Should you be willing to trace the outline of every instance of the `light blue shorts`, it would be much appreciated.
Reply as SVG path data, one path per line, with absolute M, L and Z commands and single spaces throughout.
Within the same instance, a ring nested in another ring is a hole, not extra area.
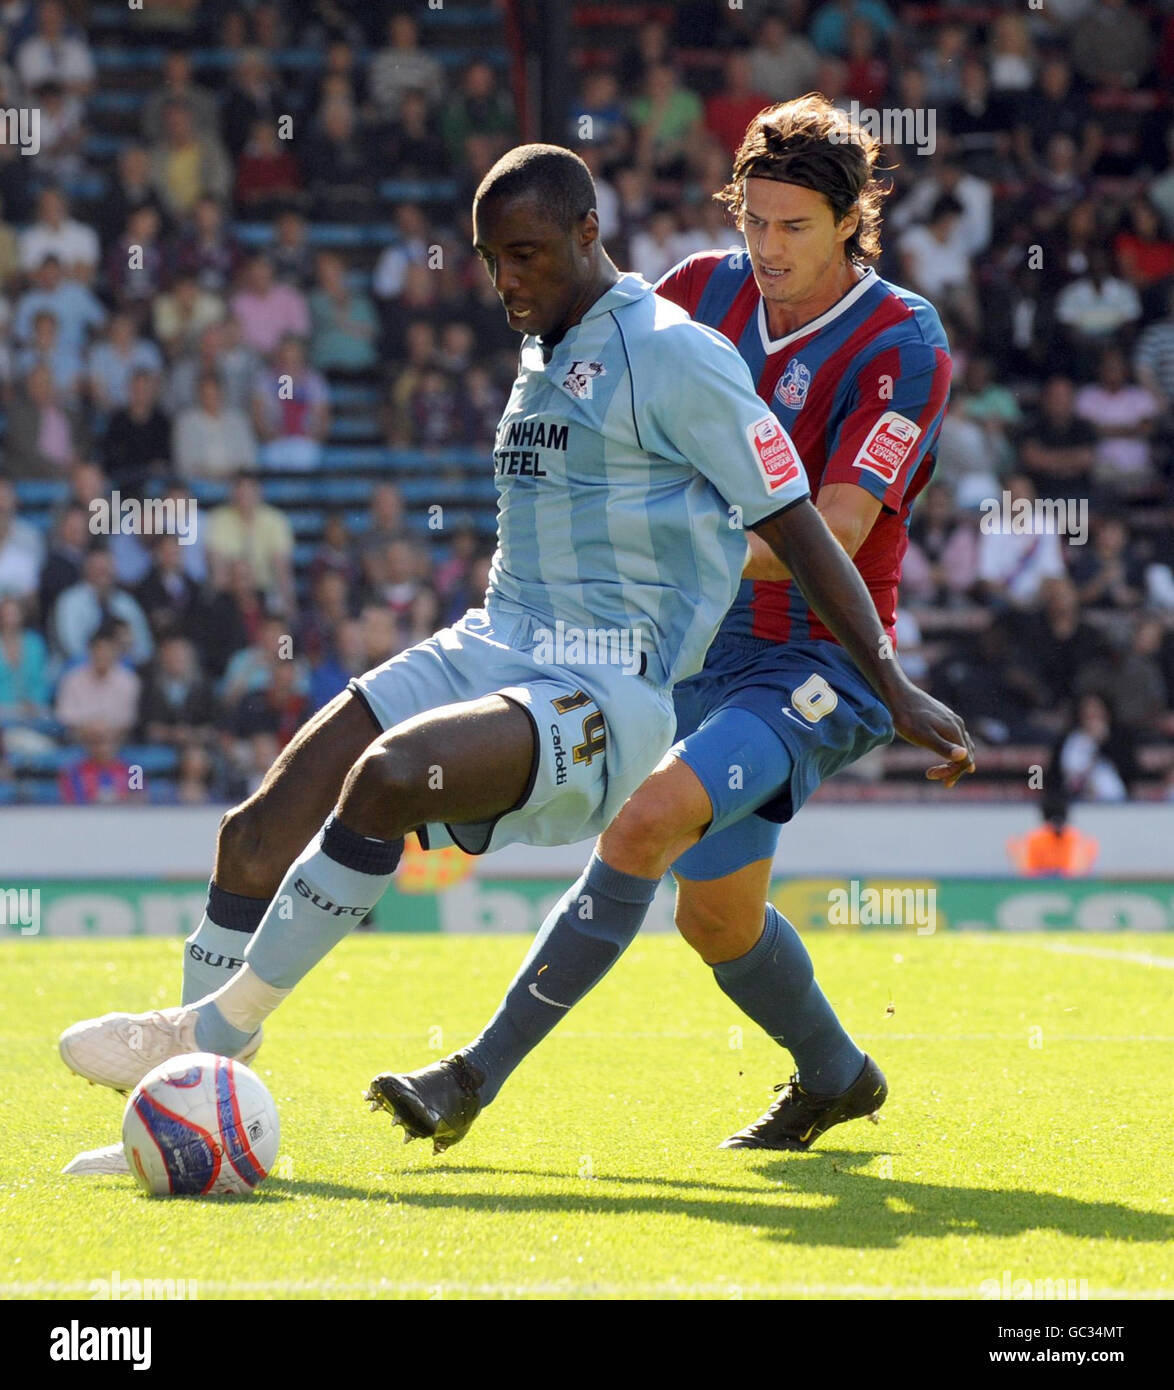
M 466 613 L 458 622 L 350 682 L 349 688 L 361 697 L 383 729 L 442 706 L 500 694 L 522 707 L 531 718 L 538 752 L 524 802 L 490 822 L 425 827 L 428 848 L 453 843 L 476 855 L 516 842 L 544 845 L 571 843 L 599 834 L 668 750 L 676 729 L 671 695 L 651 680 L 612 664 L 560 665 L 541 658 L 541 628 L 530 615 L 478 609 Z

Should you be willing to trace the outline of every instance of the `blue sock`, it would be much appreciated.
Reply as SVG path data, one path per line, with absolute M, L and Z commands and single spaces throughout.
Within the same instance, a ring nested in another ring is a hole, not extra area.
M 751 950 L 737 959 L 712 967 L 719 987 L 747 1015 L 792 1054 L 802 1085 L 809 1091 L 838 1096 L 852 1085 L 864 1065 L 864 1055 L 845 1031 L 816 981 L 811 958 L 797 931 L 771 904 L 767 904 L 763 934 Z
M 289 991 L 365 917 L 386 890 L 402 853 L 403 839 L 388 841 L 368 838 L 346 827 L 332 815 L 321 831 L 292 864 L 244 954 L 249 971 L 236 976 L 209 998 L 197 1005 L 196 1040 L 201 1049 L 230 1055 L 239 1050 L 276 1004 L 279 993 Z
M 599 982 L 634 938 L 642 924 L 660 882 L 615 871 L 594 854 L 585 872 L 550 912 L 496 1014 L 478 1038 L 460 1054 L 486 1076 L 480 1091 L 482 1104 L 488 1104 L 524 1057 L 545 1037 L 570 1008 Z

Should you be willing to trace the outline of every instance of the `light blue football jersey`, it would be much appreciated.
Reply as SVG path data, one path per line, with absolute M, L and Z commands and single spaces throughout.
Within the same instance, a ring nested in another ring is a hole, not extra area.
M 641 276 L 626 273 L 552 349 L 531 335 L 521 343 L 519 373 L 497 432 L 494 459 L 500 543 L 491 566 L 486 608 L 499 620 L 515 612 L 546 626 L 606 627 L 638 633 L 650 679 L 668 686 L 698 671 L 719 625 L 736 594 L 747 554 L 744 531 L 809 495 L 806 473 L 786 432 L 758 395 L 746 363 L 726 337 L 691 320 L 683 309 L 657 296 Z

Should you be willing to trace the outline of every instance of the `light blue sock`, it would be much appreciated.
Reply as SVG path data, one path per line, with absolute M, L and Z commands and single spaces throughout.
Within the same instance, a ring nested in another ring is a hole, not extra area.
M 291 865 L 244 955 L 253 975 L 274 989 L 290 990 L 373 909 L 389 884 L 402 852 L 403 840 L 387 841 L 367 838 L 349 829 L 332 815 L 314 840 Z M 229 1023 L 212 996 L 197 1004 L 196 1042 L 201 1049 L 231 1055 L 240 1050 L 252 1033 Z
M 751 950 L 737 959 L 712 967 L 719 987 L 745 1013 L 792 1055 L 802 1084 L 808 1091 L 837 1096 L 850 1087 L 864 1066 L 865 1056 L 848 1035 L 815 980 L 812 960 L 797 931 L 772 905 L 767 903 L 763 934 Z
M 594 853 L 586 871 L 550 911 L 531 949 L 498 1010 L 482 1034 L 460 1054 L 483 1074 L 486 1080 L 480 1090 L 481 1104 L 488 1104 L 521 1061 L 589 990 L 599 982 L 634 938 L 642 924 L 660 881 L 614 871 Z

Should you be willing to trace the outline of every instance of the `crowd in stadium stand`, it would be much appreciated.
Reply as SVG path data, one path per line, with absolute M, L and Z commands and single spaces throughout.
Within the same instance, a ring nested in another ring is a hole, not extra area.
M 487 454 L 514 370 L 517 342 L 469 245 L 469 200 L 483 173 L 520 135 L 500 9 L 491 4 L 225 3 L 185 0 L 133 9 L 15 0 L 0 7 L 0 107 L 41 111 L 41 150 L 32 158 L 0 143 L 0 378 L 5 416 L 0 471 L 0 800 L 205 802 L 247 794 L 300 724 L 360 671 L 425 636 L 482 597 L 493 543 Z M 597 178 L 603 238 L 617 264 L 654 280 L 688 254 L 739 241 L 714 199 L 746 123 L 765 105 L 818 89 L 848 110 L 929 114 L 931 140 L 886 148 L 891 183 L 880 272 L 938 306 L 954 349 L 954 386 L 935 478 L 913 512 L 898 635 L 907 670 L 966 716 L 983 747 L 988 784 L 967 794 L 1015 794 L 1033 760 L 1053 765 L 1071 797 L 1109 801 L 1174 793 L 1174 11 L 1120 0 L 1051 0 L 1042 8 L 846 0 L 576 7 L 568 135 Z M 1088 538 L 982 530 L 983 503 L 1003 496 L 1087 502 Z M 189 535 L 95 534 L 93 502 L 112 495 L 199 506 Z M 861 770 L 892 792 L 925 761 L 888 750 Z

